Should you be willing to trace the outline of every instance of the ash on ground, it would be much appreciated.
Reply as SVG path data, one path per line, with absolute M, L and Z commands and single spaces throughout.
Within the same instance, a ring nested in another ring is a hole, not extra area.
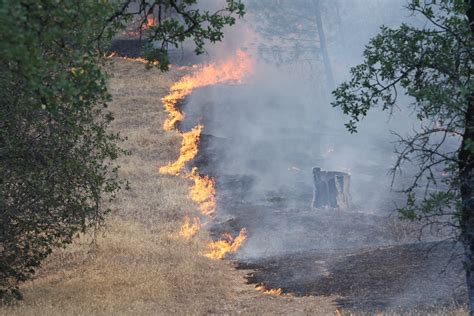
M 248 240 L 233 258 L 241 269 L 253 269 L 247 280 L 252 283 L 263 283 L 268 288 L 279 288 L 294 295 L 334 295 L 339 297 L 337 303 L 344 308 L 366 311 L 378 311 L 409 308 L 425 309 L 454 304 L 463 304 L 467 301 L 460 247 L 457 243 L 443 240 L 449 236 L 428 235 L 420 242 L 418 234 L 420 228 L 417 224 L 399 220 L 396 214 L 389 212 L 393 207 L 392 201 L 402 201 L 404 197 L 389 191 L 389 177 L 381 177 L 390 166 L 383 163 L 390 151 L 375 144 L 371 153 L 380 160 L 354 160 L 350 176 L 352 203 L 347 207 L 314 207 L 313 166 L 323 166 L 327 170 L 334 170 L 322 147 L 329 145 L 344 148 L 340 135 L 272 126 L 274 122 L 270 113 L 267 120 L 250 116 L 255 105 L 243 100 L 236 102 L 246 87 L 220 86 L 197 89 L 182 107 L 187 119 L 178 126 L 182 130 L 187 130 L 199 122 L 205 126 L 201 137 L 199 154 L 194 163 L 202 173 L 215 177 L 218 205 L 217 216 L 210 230 L 213 237 L 218 238 L 226 231 L 236 236 L 244 226 L 248 232 Z M 255 137 L 256 131 L 247 126 L 259 126 L 267 129 L 271 136 Z M 227 96 L 216 104 L 216 96 Z M 383 191 L 388 195 L 381 199 Z

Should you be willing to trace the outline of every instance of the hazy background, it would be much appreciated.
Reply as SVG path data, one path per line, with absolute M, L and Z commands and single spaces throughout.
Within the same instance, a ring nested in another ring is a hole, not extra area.
M 314 19 L 314 0 L 248 0 L 247 5 L 247 15 L 233 27 L 226 31 L 224 42 L 209 46 L 204 59 L 211 62 L 233 55 L 237 49 L 244 49 L 255 61 L 254 71 L 246 79 L 243 85 L 230 86 L 226 85 L 210 87 L 193 93 L 186 102 L 185 111 L 190 118 L 188 128 L 198 120 L 206 120 L 203 133 L 224 138 L 233 145 L 226 147 L 224 158 L 219 160 L 219 173 L 223 175 L 249 175 L 255 177 L 252 198 L 264 200 L 270 195 L 287 194 L 287 198 L 298 204 L 310 205 L 312 189 L 311 167 L 317 166 L 326 170 L 343 171 L 351 174 L 352 195 L 355 208 L 360 212 L 377 213 L 393 209 L 394 204 L 388 199 L 396 197 L 390 189 L 391 177 L 388 172 L 394 161 L 393 151 L 395 138 L 391 134 L 391 130 L 404 134 L 410 131 L 415 122 L 401 100 L 400 108 L 390 117 L 388 113 L 372 112 L 362 123 L 357 134 L 349 134 L 343 125 L 348 120 L 341 112 L 330 105 L 331 95 L 327 85 L 320 53 L 317 29 Z M 416 22 L 403 7 L 407 1 L 381 0 L 362 0 L 338 1 L 338 7 L 336 12 L 335 1 L 321 0 L 323 26 L 326 34 L 330 59 L 336 85 L 349 77 L 349 68 L 362 61 L 362 53 L 364 46 L 377 32 L 381 25 L 396 26 L 404 20 Z M 211 7 L 215 6 L 217 1 L 203 1 Z

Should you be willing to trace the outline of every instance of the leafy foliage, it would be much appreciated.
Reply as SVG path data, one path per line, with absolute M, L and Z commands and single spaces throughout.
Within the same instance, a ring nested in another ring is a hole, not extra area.
M 465 118 L 468 105 L 467 98 L 474 88 L 471 76 L 473 69 L 473 49 L 468 21 L 466 15 L 466 4 L 464 0 L 437 0 L 423 1 L 412 0 L 407 8 L 415 15 L 421 15 L 425 20 L 422 26 L 403 24 L 397 28 L 382 27 L 380 33 L 370 41 L 364 52 L 365 62 L 351 69 L 351 80 L 343 83 L 333 93 L 335 100 L 332 105 L 339 108 L 351 118 L 345 127 L 352 133 L 357 132 L 357 126 L 370 110 L 379 106 L 384 110 L 393 111 L 398 105 L 400 91 L 408 98 L 411 109 L 420 123 L 420 127 L 412 136 L 406 137 L 399 136 L 398 157 L 393 172 L 400 171 L 406 162 L 414 163 L 418 169 L 413 182 L 403 190 L 407 195 L 407 205 L 399 209 L 402 215 L 411 219 L 426 219 L 430 223 L 438 223 L 440 218 L 444 218 L 443 222 L 457 227 L 459 223 L 459 213 L 461 209 L 461 202 L 458 158 L 465 126 Z
M 249 2 L 249 8 L 256 16 L 257 23 L 255 27 L 257 32 L 262 35 L 264 40 L 260 43 L 258 48 L 261 56 L 264 60 L 277 63 L 282 65 L 302 60 L 315 61 L 321 61 L 320 50 L 319 35 L 317 27 L 317 21 L 315 12 L 318 8 L 313 0 L 283 1 L 277 4 L 271 0 L 253 0 Z M 329 17 L 323 21 L 328 23 L 334 20 L 335 10 L 338 5 L 335 1 L 329 2 L 323 1 L 322 9 L 324 15 Z M 325 27 L 326 30 L 335 30 L 337 25 L 330 24 Z
M 16 284 L 29 278 L 40 263 L 55 247 L 69 243 L 77 232 L 101 223 L 106 212 L 101 206 L 102 193 L 116 193 L 121 184 L 117 177 L 117 167 L 111 163 L 121 152 L 116 143 L 119 139 L 118 135 L 108 133 L 106 129 L 113 117 L 103 109 L 111 98 L 107 92 L 106 78 L 99 65 L 98 42 L 94 41 L 112 9 L 109 5 L 95 1 L 63 2 L 59 5 L 55 0 L 33 1 L 1 0 L 0 5 L 0 87 L 0 219 L 0 299 L 6 299 L 9 294 L 20 297 Z
M 106 109 L 110 96 L 107 90 L 107 77 L 102 68 L 104 52 L 114 34 L 126 24 L 132 15 L 143 13 L 145 17 L 152 11 L 158 8 L 159 22 L 147 30 L 150 43 L 147 56 L 150 60 L 158 59 L 163 70 L 168 68 L 167 49 L 169 44 L 175 46 L 191 37 L 196 45 L 196 53 L 202 53 L 206 41 L 215 42 L 223 39 L 223 27 L 235 23 L 234 13 L 241 16 L 245 7 L 239 2 L 228 0 L 225 8 L 213 14 L 193 8 L 197 0 L 139 1 L 139 12 L 130 12 L 131 0 L 115 1 L 0 0 L 0 236 L 0 302 L 22 297 L 17 284 L 31 277 L 44 258 L 56 247 L 66 246 L 79 233 L 102 224 L 107 211 L 102 205 L 105 198 L 112 198 L 125 183 L 119 178 L 114 160 L 125 152 L 117 146 L 121 139 L 120 135 L 109 133 L 107 128 L 114 117 Z M 160 41 L 162 46 L 155 48 L 155 41 Z
M 154 61 L 158 61 L 157 65 L 163 70 L 167 70 L 169 65 L 168 50 L 170 46 L 176 48 L 183 42 L 188 39 L 192 39 L 195 45 L 195 54 L 201 54 L 205 52 L 204 48 L 206 41 L 214 43 L 222 40 L 224 35 L 223 31 L 224 27 L 233 25 L 236 21 L 236 17 L 242 17 L 245 12 L 245 6 L 239 0 L 226 0 L 226 5 L 222 8 L 214 12 L 207 10 L 203 10 L 197 7 L 197 0 L 155 0 L 151 1 L 143 0 L 138 0 L 138 10 L 135 11 L 130 9 L 130 4 L 134 2 L 133 0 L 127 0 L 122 4 L 121 8 L 111 17 L 110 21 L 120 21 L 138 14 L 142 16 L 141 26 L 146 25 L 148 17 L 152 16 L 156 17 L 156 22 L 145 30 L 145 35 L 149 43 L 145 47 L 145 57 L 150 61 L 149 65 L 152 65 Z

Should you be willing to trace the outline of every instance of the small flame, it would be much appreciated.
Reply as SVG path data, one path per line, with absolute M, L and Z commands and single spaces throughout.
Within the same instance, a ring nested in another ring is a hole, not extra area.
M 148 64 L 150 62 L 144 58 L 140 57 L 134 57 L 120 56 L 119 57 L 118 52 L 113 51 L 115 52 L 111 52 L 108 56 L 107 54 L 106 58 L 118 58 L 124 60 L 142 63 L 144 64 Z M 154 61 L 150 63 L 153 65 L 157 65 L 160 63 L 156 61 Z
M 203 127 L 202 125 L 198 125 L 188 132 L 182 133 L 182 142 L 180 150 L 180 154 L 177 160 L 165 166 L 160 167 L 159 172 L 163 174 L 167 174 L 178 175 L 185 166 L 187 162 L 195 158 L 198 152 L 198 148 L 201 131 Z
M 199 230 L 201 226 L 199 217 L 194 217 L 192 221 L 192 223 L 190 218 L 186 216 L 182 225 L 180 229 L 179 235 L 184 238 L 187 239 L 191 239 Z
M 210 216 L 215 212 L 216 205 L 215 190 L 215 180 L 207 176 L 203 176 L 199 175 L 198 168 L 194 167 L 191 172 L 186 175 L 186 178 L 193 180 L 194 184 L 191 188 L 189 192 L 189 197 L 194 201 L 199 204 L 199 209 L 202 214 Z
M 155 19 L 153 15 L 148 15 L 147 18 L 146 22 L 143 26 L 142 28 L 143 30 L 147 29 L 152 26 L 155 26 L 156 22 L 155 24 Z
M 247 238 L 247 232 L 245 228 L 242 228 L 238 236 L 234 238 L 228 233 L 224 234 L 220 240 L 215 241 L 211 242 L 208 246 L 208 251 L 203 254 L 207 257 L 214 259 L 224 259 L 228 253 L 235 253 L 240 247 Z
M 281 288 L 275 289 L 267 289 L 265 285 L 263 284 L 261 284 L 256 287 L 256 290 L 263 293 L 263 294 L 270 295 L 278 296 L 283 294 L 283 292 Z
M 253 63 L 249 55 L 238 49 L 235 58 L 233 57 L 220 63 L 207 65 L 199 68 L 196 72 L 191 75 L 185 76 L 179 81 L 173 84 L 168 95 L 162 98 L 165 109 L 168 113 L 168 117 L 164 124 L 164 129 L 168 131 L 173 129 L 179 121 L 183 121 L 184 115 L 177 107 L 177 104 L 183 100 L 187 96 L 196 88 L 232 81 L 237 82 L 241 82 L 242 78 L 251 71 Z

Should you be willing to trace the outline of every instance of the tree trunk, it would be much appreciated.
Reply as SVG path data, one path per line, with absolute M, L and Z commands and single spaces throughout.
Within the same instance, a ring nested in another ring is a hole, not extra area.
M 462 210 L 460 222 L 461 230 L 461 241 L 463 242 L 465 253 L 465 259 L 466 277 L 469 299 L 470 315 L 474 316 L 474 90 L 467 95 L 467 106 L 465 120 L 465 130 L 463 136 L 462 146 L 459 153 L 459 166 L 461 185 Z M 466 14 L 469 20 L 471 32 L 471 37 L 470 42 L 474 41 L 474 0 L 464 0 L 468 6 Z
M 336 12 L 336 16 L 338 27 L 338 31 L 340 38 L 341 49 L 343 50 L 343 54 L 346 54 L 348 50 L 347 49 L 345 34 L 345 32 L 343 24 L 340 13 L 340 7 L 339 0 L 335 0 L 334 4 L 335 6 Z
M 470 315 L 474 315 L 474 162 L 471 143 L 474 139 L 474 95 L 469 96 L 469 102 L 466 117 L 466 125 L 463 137 L 462 147 L 459 154 L 460 175 L 461 185 L 462 211 L 460 224 L 461 226 L 461 239 L 464 245 L 465 253 L 465 263 L 470 309 Z
M 327 44 L 324 30 L 322 20 L 320 5 L 320 0 L 314 0 L 317 27 L 319 36 L 320 44 L 320 48 L 323 60 L 325 70 L 326 80 L 326 85 L 330 91 L 334 90 L 335 86 L 334 81 L 332 69 L 329 57 L 327 48 Z

